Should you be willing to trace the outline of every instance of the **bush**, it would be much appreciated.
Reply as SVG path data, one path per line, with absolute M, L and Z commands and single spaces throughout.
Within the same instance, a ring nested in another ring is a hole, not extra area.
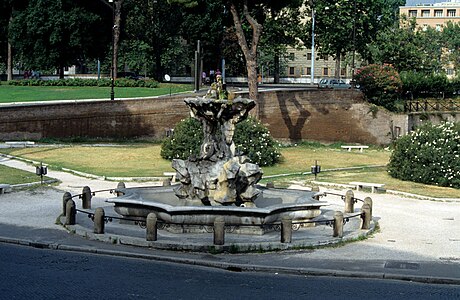
M 98 79 L 91 79 L 73 78 L 71 79 L 43 80 L 33 79 L 13 80 L 8 82 L 8 84 L 18 86 L 81 86 L 93 86 L 106 87 L 111 86 L 111 79 L 107 78 Z M 158 82 L 154 80 L 135 80 L 123 78 L 118 78 L 120 79 L 116 79 L 114 85 L 118 87 L 135 87 L 158 88 Z
M 440 125 L 433 125 L 429 124 L 422 126 L 410 134 L 402 137 L 396 141 L 394 150 L 390 158 L 390 162 L 388 166 L 388 171 L 391 176 L 399 179 L 448 187 L 460 188 L 460 124 L 447 122 Z
M 386 108 L 390 110 L 395 110 L 395 103 L 398 99 L 402 83 L 399 75 L 395 68 L 390 65 L 380 65 L 372 64 L 357 70 L 355 77 L 354 76 L 356 82 L 360 87 L 369 102 Z
M 271 136 L 268 129 L 253 118 L 249 118 L 244 121 L 237 124 L 235 131 L 234 140 L 236 151 L 238 155 L 245 155 L 249 157 L 252 162 L 262 166 L 269 166 L 279 162 L 281 156 L 275 141 Z M 198 120 L 191 118 L 187 118 L 177 124 L 172 137 L 165 139 L 162 145 L 161 156 L 166 159 L 170 160 L 175 158 L 186 159 L 191 155 L 199 155 L 203 136 L 201 124 Z
M 456 84 L 456 79 L 449 81 L 445 74 L 426 74 L 415 72 L 401 72 L 402 85 L 402 90 L 403 94 L 411 98 L 430 97 L 435 97 L 447 95 L 451 95 L 454 93 Z

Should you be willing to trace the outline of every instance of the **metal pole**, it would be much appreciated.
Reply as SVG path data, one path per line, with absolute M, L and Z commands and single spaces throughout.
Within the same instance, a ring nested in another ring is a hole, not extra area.
M 312 36 L 311 43 L 312 41 L 311 52 L 311 84 L 314 84 L 314 80 L 315 64 L 315 10 L 313 6 L 312 11 Z
M 352 52 L 352 84 L 354 88 L 354 84 L 355 66 L 355 48 L 356 30 L 356 0 L 354 0 L 354 7 L 353 26 L 353 34 L 352 41 L 353 45 Z
M 112 27 L 112 55 L 111 74 L 111 86 L 110 99 L 113 100 L 114 100 L 114 84 L 115 76 L 114 72 L 115 54 L 115 41 L 114 37 L 115 29 L 115 3 L 114 1 L 116 0 L 111 0 L 108 2 L 112 2 L 112 22 L 113 26 Z

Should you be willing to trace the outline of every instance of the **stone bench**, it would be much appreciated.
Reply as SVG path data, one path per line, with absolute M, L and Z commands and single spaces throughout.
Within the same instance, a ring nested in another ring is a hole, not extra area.
M 386 185 L 384 184 L 375 183 L 359 182 L 351 182 L 348 184 L 353 185 L 357 186 L 356 187 L 356 190 L 359 191 L 361 187 L 362 188 L 365 187 L 369 187 L 371 188 L 371 192 L 374 193 L 378 188 L 382 188 Z
M 359 149 L 361 153 L 362 151 L 363 153 L 363 149 L 368 149 L 369 147 L 370 146 L 354 145 L 348 145 L 344 146 L 341 146 L 342 149 L 348 149 L 346 150 L 351 151 L 353 149 Z
M 0 184 L 0 194 L 2 194 L 7 193 L 12 191 L 11 185 L 7 184 Z
M 164 172 L 163 175 L 166 176 L 167 176 L 171 178 L 171 182 L 175 182 L 176 180 L 176 172 Z

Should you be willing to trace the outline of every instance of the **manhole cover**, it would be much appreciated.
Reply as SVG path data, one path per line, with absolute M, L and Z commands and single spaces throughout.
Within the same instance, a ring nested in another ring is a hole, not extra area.
M 421 266 L 417 263 L 406 262 L 390 261 L 391 262 L 386 262 L 384 267 L 386 268 L 397 269 L 419 269 L 420 267 Z

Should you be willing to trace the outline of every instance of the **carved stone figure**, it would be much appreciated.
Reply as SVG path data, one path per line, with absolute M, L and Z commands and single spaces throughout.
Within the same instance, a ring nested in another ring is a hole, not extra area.
M 189 106 L 191 116 L 199 120 L 202 125 L 204 136 L 199 157 L 186 160 L 173 160 L 172 166 L 177 172 L 180 184 L 174 191 L 179 198 L 195 201 L 199 200 L 205 205 L 227 205 L 232 204 L 250 207 L 259 193 L 255 185 L 260 180 L 262 173 L 258 166 L 249 162 L 246 156 L 235 156 L 235 146 L 233 142 L 233 138 L 236 124 L 246 119 L 250 110 L 255 107 L 255 101 L 239 97 L 232 100 L 228 100 L 228 94 L 219 74 L 217 78 L 204 98 L 186 98 L 185 103 Z

